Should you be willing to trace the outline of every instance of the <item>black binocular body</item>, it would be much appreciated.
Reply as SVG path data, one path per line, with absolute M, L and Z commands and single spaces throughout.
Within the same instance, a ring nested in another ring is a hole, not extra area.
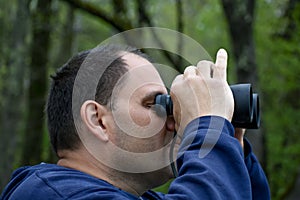
M 233 126 L 238 128 L 257 129 L 260 127 L 260 116 L 259 101 L 259 97 L 257 93 L 253 93 L 251 84 L 236 84 L 234 85 L 230 85 L 230 88 L 233 94 L 234 102 L 234 111 L 232 121 Z M 158 94 L 155 99 L 156 109 L 159 115 L 173 115 L 173 104 L 170 95 L 164 94 Z

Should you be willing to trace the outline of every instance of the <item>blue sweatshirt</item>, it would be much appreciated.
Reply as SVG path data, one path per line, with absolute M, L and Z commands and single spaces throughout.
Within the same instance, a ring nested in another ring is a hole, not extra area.
M 86 200 L 91 199 L 130 199 L 134 200 L 139 199 L 149 200 L 162 199 L 184 199 L 188 200 L 205 199 L 203 200 L 211 199 L 215 200 L 220 199 L 240 200 L 255 199 L 267 200 L 271 198 L 267 180 L 258 161 L 252 152 L 250 144 L 245 140 L 244 153 L 239 143 L 233 136 L 234 132 L 233 126 L 226 120 L 220 117 L 210 117 L 206 116 L 194 120 L 186 127 L 178 156 L 177 163 L 179 176 L 171 183 L 168 194 L 158 193 L 150 190 L 140 197 L 135 196 L 111 185 L 110 183 L 94 177 L 82 172 L 53 164 L 40 164 L 35 166 L 18 168 L 14 173 L 11 180 L 4 190 L 0 198 L 4 200 L 9 200 L 23 199 L 21 200 L 66 199 Z

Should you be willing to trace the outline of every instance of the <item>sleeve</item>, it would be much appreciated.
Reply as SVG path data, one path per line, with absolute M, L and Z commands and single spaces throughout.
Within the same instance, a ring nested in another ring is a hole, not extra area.
M 252 147 L 247 139 L 244 139 L 244 141 L 245 163 L 250 177 L 251 183 L 252 193 L 253 199 L 258 200 L 267 200 L 271 199 L 270 195 L 270 191 L 267 179 L 263 170 L 258 160 L 252 151 Z
M 172 182 L 169 188 L 169 192 L 164 197 L 164 199 L 221 199 L 242 200 L 252 199 L 251 184 L 249 174 L 244 161 L 244 155 L 241 147 L 238 141 L 233 137 L 234 133 L 234 129 L 230 122 L 223 118 L 215 116 L 205 116 L 194 120 L 186 127 L 181 144 L 178 155 L 177 163 L 179 176 Z

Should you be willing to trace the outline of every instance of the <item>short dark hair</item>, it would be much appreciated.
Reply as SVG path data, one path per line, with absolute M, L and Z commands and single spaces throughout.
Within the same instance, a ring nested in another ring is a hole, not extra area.
M 77 148 L 80 143 L 80 139 L 77 132 L 74 122 L 72 110 L 72 106 L 73 90 L 77 75 L 83 64 L 88 69 L 86 73 L 95 73 L 100 67 L 104 71 L 98 82 L 95 94 L 89 94 L 94 96 L 95 101 L 102 105 L 108 106 L 109 104 L 113 89 L 118 81 L 128 70 L 122 58 L 122 53 L 134 53 L 147 59 L 147 56 L 140 51 L 134 48 L 115 45 L 104 45 L 91 50 L 84 51 L 79 53 L 72 58 L 58 70 L 55 75 L 51 76 L 52 80 L 47 102 L 46 107 L 47 122 L 50 139 L 53 148 L 56 154 L 58 150 L 67 150 L 65 149 L 73 150 Z M 89 79 L 84 79 L 84 82 L 89 82 Z

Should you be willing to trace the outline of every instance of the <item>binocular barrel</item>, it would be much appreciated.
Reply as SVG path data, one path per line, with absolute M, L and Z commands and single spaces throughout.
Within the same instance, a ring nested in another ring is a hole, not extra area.
M 232 121 L 233 127 L 252 129 L 258 129 L 260 126 L 260 117 L 259 98 L 258 94 L 252 92 L 252 88 L 251 84 L 237 84 L 235 85 L 230 85 L 230 88 L 233 94 L 234 102 L 234 111 Z M 160 116 L 167 115 L 173 115 L 173 104 L 170 95 L 164 94 L 160 94 L 155 97 L 156 111 Z

